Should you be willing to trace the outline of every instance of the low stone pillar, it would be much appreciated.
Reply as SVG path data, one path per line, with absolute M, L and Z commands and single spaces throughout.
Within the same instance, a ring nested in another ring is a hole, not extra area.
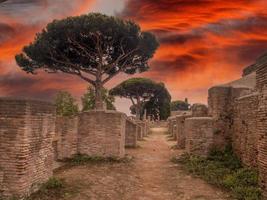
M 136 120 L 136 122 L 139 127 L 138 136 L 138 140 L 143 140 L 143 137 L 147 136 L 146 135 L 146 126 L 145 122 L 140 120 Z
M 168 118 L 169 126 L 169 133 L 175 140 L 176 138 L 176 116 L 172 116 Z
M 11 197 L 16 197 L 20 198 L 26 196 L 39 189 L 40 185 L 47 181 L 53 174 L 53 153 L 52 142 L 55 132 L 55 107 L 51 104 L 46 102 L 29 100 L 22 100 L 7 98 L 0 98 L 0 187 L 0 198 Z
M 143 129 L 141 125 L 137 123 L 137 140 L 141 141 L 142 139 L 143 141 Z
M 192 116 L 195 117 L 207 117 L 208 115 L 208 107 L 204 104 L 194 104 L 191 109 L 192 109 Z
M 185 120 L 188 118 L 192 117 L 192 115 L 181 115 L 176 117 L 177 127 L 176 136 L 177 134 L 177 147 L 180 149 L 185 149 L 186 136 L 185 131 Z
M 78 153 L 83 154 L 90 156 L 111 157 L 124 157 L 125 153 L 125 137 L 126 115 L 117 111 L 101 110 L 94 110 L 90 111 L 84 112 L 79 115 L 78 142 Z
M 208 155 L 210 150 L 213 146 L 214 139 L 213 126 L 213 119 L 209 117 L 195 117 L 191 118 L 185 120 L 186 143 L 186 152 L 193 155 L 203 156 L 207 156 Z
M 78 130 L 78 116 L 74 116 L 66 117 L 65 116 L 61 117 L 57 116 L 56 121 L 56 135 L 53 141 L 55 160 L 62 160 L 66 158 L 72 158 L 76 153 L 77 155 Z
M 138 128 L 137 124 L 133 121 L 129 119 L 127 119 L 126 122 L 125 140 L 125 147 L 136 147 L 137 145 L 137 140 Z

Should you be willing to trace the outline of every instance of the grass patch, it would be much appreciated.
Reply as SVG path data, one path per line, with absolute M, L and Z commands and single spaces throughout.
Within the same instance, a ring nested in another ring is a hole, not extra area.
M 176 143 L 174 146 L 173 144 L 170 148 L 170 149 L 175 150 L 176 150 L 180 149 Z
M 73 157 L 74 158 L 67 159 L 64 161 L 73 165 L 83 165 L 93 163 L 127 163 L 131 161 L 131 158 L 127 157 L 122 158 L 112 157 L 103 157 L 93 156 L 95 157 L 79 154 L 78 154 Z
M 237 157 L 233 152 L 231 147 L 227 147 L 224 151 L 215 150 L 211 151 L 209 157 L 205 158 L 197 156 L 184 155 L 178 158 L 172 158 L 172 162 L 179 163 L 183 165 L 185 170 L 192 174 L 202 178 L 209 183 L 223 188 L 228 190 L 232 192 L 234 198 L 240 200 L 261 200 L 261 194 L 260 189 L 258 183 L 258 173 L 254 170 L 250 168 L 243 167 L 240 161 Z
M 64 181 L 60 179 L 53 177 L 54 178 L 50 178 L 47 182 L 43 184 L 39 190 L 28 197 L 24 200 L 54 200 L 67 197 L 76 193 L 78 192 L 76 191 L 72 190 L 66 187 L 66 185 Z

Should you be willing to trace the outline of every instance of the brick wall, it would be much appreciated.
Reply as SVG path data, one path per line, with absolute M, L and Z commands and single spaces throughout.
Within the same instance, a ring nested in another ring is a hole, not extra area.
M 1 186 L 0 191 L 0 196 L 24 196 L 39 188 L 40 184 L 45 182 L 52 176 L 53 166 L 53 157 L 52 140 L 54 136 L 55 126 L 55 107 L 48 103 L 39 101 L 20 100 L 5 98 L 0 98 L 0 172 L 0 182 Z
M 265 55 L 263 56 L 257 60 L 256 64 L 255 64 L 257 68 L 256 71 L 256 87 L 260 92 L 267 84 L 267 55 Z
M 208 109 L 206 105 L 204 104 L 194 104 L 191 109 L 192 109 L 192 116 L 195 117 L 204 117 L 208 116 Z
M 136 147 L 137 145 L 137 140 L 138 128 L 137 124 L 132 120 L 128 119 L 126 121 L 125 139 L 125 146 L 128 147 Z
M 233 117 L 235 104 L 235 100 L 241 96 L 248 94 L 251 90 L 248 88 L 243 87 L 237 88 L 229 86 L 215 86 L 217 87 L 212 87 L 209 91 L 208 103 L 209 107 L 208 108 L 209 116 L 212 116 L 214 119 L 214 139 L 215 145 L 219 148 L 223 148 L 226 144 L 230 143 L 232 138 L 233 132 Z
M 258 110 L 258 93 L 255 93 L 238 98 L 235 102 L 234 115 L 233 119 L 232 142 L 235 153 L 240 157 L 243 163 L 249 166 L 257 167 L 257 160 L 258 152 L 257 148 L 258 140 L 257 124 Z
M 191 118 L 187 118 L 185 121 L 186 144 L 186 152 L 194 155 L 203 156 L 207 156 L 214 143 L 213 126 L 213 119 L 209 117 L 195 117 Z
M 258 132 L 259 136 L 258 151 L 259 153 L 258 158 L 260 177 L 260 184 L 262 188 L 264 198 L 267 199 L 267 55 L 263 55 L 257 62 L 256 79 L 256 85 L 257 89 L 260 93 L 259 99 L 258 116 Z
M 59 115 L 56 119 L 56 135 L 53 142 L 55 158 L 55 160 L 60 160 L 73 157 L 73 155 L 77 154 L 78 126 L 78 116 L 72 117 L 59 117 Z
M 192 117 L 192 115 L 179 115 L 181 116 L 176 116 L 177 128 L 177 144 L 178 148 L 183 149 L 185 149 L 186 136 L 185 129 L 185 120 L 188 118 Z
M 78 153 L 85 154 L 92 156 L 117 157 L 123 157 L 125 154 L 125 133 L 126 115 L 122 113 L 114 111 L 87 111 L 89 112 L 84 112 L 79 115 L 78 142 Z
M 137 120 L 135 121 L 138 126 L 138 137 L 137 135 L 138 140 L 143 140 L 143 139 L 146 135 L 146 133 L 147 129 L 146 124 L 145 122 L 140 120 Z
M 168 130 L 170 135 L 174 138 L 176 138 L 177 132 L 176 134 L 177 129 L 176 128 L 177 124 L 176 120 L 176 116 L 172 116 L 168 118 Z

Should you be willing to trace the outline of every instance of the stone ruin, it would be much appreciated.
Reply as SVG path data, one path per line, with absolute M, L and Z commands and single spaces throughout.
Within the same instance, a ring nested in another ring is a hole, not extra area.
M 246 68 L 241 79 L 222 85 L 215 86 L 209 89 L 208 102 L 208 108 L 204 105 L 198 104 L 194 104 L 190 112 L 172 116 L 168 119 L 169 128 L 169 132 L 177 141 L 178 147 L 193 155 L 207 156 L 210 149 L 214 147 L 219 148 L 223 148 L 228 144 L 232 144 L 234 151 L 246 166 L 253 167 L 259 170 L 260 180 L 260 185 L 262 188 L 264 198 L 267 198 L 267 54 L 258 59 L 256 63 Z
M 137 139 L 142 140 L 147 133 L 147 123 L 144 121 L 137 121 L 133 119 L 129 119 L 124 113 L 113 111 L 92 111 L 84 112 L 72 117 L 62 117 L 56 116 L 55 107 L 51 104 L 46 102 L 24 99 L 0 98 L 0 199 L 8 197 L 22 197 L 27 196 L 40 188 L 40 186 L 53 176 L 53 167 L 55 160 L 63 160 L 67 158 L 71 158 L 77 154 L 84 154 L 90 156 L 113 157 L 123 158 L 125 154 L 125 146 L 130 147 L 136 147 L 137 143 Z

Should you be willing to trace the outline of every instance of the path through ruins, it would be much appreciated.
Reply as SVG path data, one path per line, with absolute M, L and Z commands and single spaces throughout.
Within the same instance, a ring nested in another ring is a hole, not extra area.
M 140 147 L 136 149 L 130 149 L 126 151 L 129 155 L 134 156 L 134 161 L 127 163 L 103 164 L 80 166 L 65 169 L 57 172 L 56 176 L 65 179 L 70 192 L 66 194 L 64 199 L 81 200 L 95 199 L 96 200 L 223 200 L 228 198 L 220 190 L 209 185 L 203 181 L 197 178 L 193 178 L 181 170 L 180 166 L 173 164 L 170 160 L 172 156 L 182 152 L 170 149 L 176 142 L 169 141 L 167 135 L 160 129 L 154 129 L 152 133 L 144 141 L 140 142 Z

